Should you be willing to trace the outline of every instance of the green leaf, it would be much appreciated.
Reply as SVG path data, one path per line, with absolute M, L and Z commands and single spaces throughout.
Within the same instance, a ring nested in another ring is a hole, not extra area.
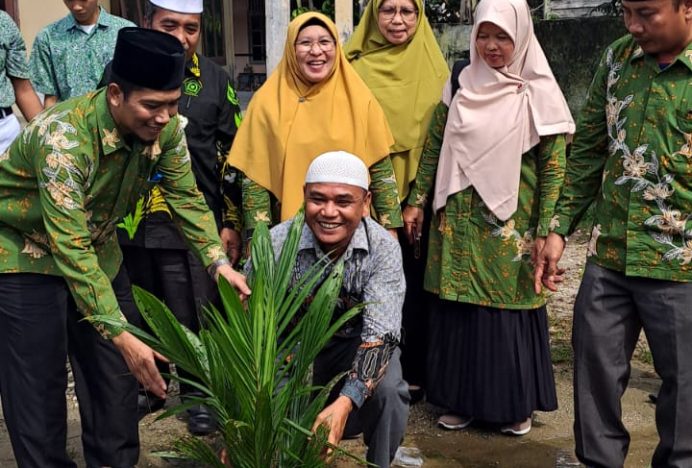
M 124 217 L 122 222 L 117 224 L 116 226 L 125 229 L 127 233 L 130 240 L 134 239 L 137 229 L 140 223 L 144 216 L 144 199 L 142 196 L 137 202 L 134 213 L 131 213 Z

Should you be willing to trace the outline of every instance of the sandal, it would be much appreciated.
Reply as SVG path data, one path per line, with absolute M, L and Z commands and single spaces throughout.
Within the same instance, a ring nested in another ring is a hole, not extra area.
M 461 430 L 466 428 L 475 420 L 471 417 L 469 418 L 460 416 L 452 413 L 448 413 L 440 416 L 437 422 L 438 426 L 445 429 L 450 430 Z

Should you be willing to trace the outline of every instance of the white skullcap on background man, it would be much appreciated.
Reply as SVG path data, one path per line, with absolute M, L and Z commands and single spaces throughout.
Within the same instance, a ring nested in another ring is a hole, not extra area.
M 188 14 L 198 14 L 203 12 L 203 0 L 148 0 L 154 5 L 171 11 Z
M 305 183 L 341 183 L 356 186 L 368 190 L 369 184 L 369 172 L 367 167 L 361 159 L 350 153 L 343 151 L 335 151 L 324 153 L 313 160 L 307 171 L 305 179 Z

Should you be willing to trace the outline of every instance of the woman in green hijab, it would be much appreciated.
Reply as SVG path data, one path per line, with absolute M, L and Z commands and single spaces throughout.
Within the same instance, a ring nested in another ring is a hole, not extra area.
M 440 99 L 443 87 L 449 75 L 449 70 L 425 14 L 422 0 L 370 0 L 358 26 L 344 49 L 348 60 L 376 97 L 384 111 L 395 140 L 391 155 L 400 198 L 404 203 L 409 193 L 409 184 L 414 181 L 432 113 Z M 421 238 L 421 234 L 429 232 L 427 226 L 409 226 L 400 236 L 407 283 L 407 294 L 403 314 L 404 337 L 402 361 L 405 379 L 410 383 L 413 398 L 422 395 L 421 386 L 425 380 L 427 317 L 424 308 L 426 294 L 422 289 L 427 240 Z M 406 231 L 414 234 L 406 237 Z

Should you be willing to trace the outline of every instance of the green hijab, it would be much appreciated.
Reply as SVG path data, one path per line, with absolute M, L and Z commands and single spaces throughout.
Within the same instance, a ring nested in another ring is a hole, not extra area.
M 409 183 L 414 180 L 428 127 L 434 108 L 440 100 L 443 87 L 449 75 L 449 68 L 444 58 L 425 14 L 423 0 L 412 0 L 419 11 L 416 30 L 406 43 L 399 45 L 390 44 L 380 32 L 377 23 L 378 9 L 384 0 L 370 0 L 358 25 L 344 49 L 346 57 L 376 97 L 384 111 L 396 142 L 392 147 L 392 160 L 402 201 L 407 195 Z

